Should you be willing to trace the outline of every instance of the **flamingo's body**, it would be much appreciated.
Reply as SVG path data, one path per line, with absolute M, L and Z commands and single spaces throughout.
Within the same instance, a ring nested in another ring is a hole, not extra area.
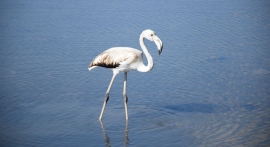
M 155 35 L 154 31 L 150 30 L 144 30 L 140 36 L 140 44 L 143 51 L 128 47 L 117 47 L 111 48 L 105 51 L 93 59 L 93 60 L 90 64 L 88 69 L 90 70 L 96 67 L 102 67 L 109 68 L 113 70 L 113 75 L 109 86 L 105 95 L 104 103 L 101 112 L 99 119 L 100 121 L 102 118 L 103 114 L 106 104 L 109 99 L 109 92 L 115 77 L 120 72 L 124 72 L 125 76 L 124 83 L 124 88 L 123 92 L 124 102 L 125 107 L 126 119 L 128 120 L 127 102 L 126 89 L 127 72 L 131 70 L 137 70 L 141 72 L 147 72 L 151 70 L 152 70 L 153 66 L 154 66 L 152 57 L 151 56 L 147 50 L 144 44 L 143 39 L 145 38 L 156 43 L 157 46 L 160 54 L 162 50 L 162 41 Z M 144 65 L 142 57 L 144 53 L 148 61 L 148 65 L 146 66 Z
M 93 60 L 90 65 L 90 70 L 98 66 L 103 67 L 114 69 L 120 72 L 127 72 L 131 70 L 136 70 L 138 66 L 142 63 L 142 51 L 137 50 L 132 48 L 126 47 L 115 47 L 107 50 L 102 53 Z

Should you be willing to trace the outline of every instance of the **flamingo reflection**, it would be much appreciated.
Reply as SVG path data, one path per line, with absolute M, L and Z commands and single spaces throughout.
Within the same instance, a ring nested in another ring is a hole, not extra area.
M 107 133 L 106 134 L 106 130 L 102 121 L 103 120 L 99 120 L 99 121 L 101 125 L 102 130 L 104 139 L 106 144 L 106 147 L 111 147 L 110 140 L 110 139 Z M 126 120 L 126 124 L 124 132 L 124 147 L 127 147 L 129 143 L 128 132 L 128 120 Z

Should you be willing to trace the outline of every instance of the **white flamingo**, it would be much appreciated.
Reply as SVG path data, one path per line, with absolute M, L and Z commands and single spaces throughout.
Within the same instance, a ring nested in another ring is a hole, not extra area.
M 140 72 L 147 72 L 151 71 L 154 65 L 152 56 L 150 54 L 145 46 L 144 42 L 144 38 L 145 38 L 151 41 L 154 41 L 157 46 L 159 54 L 163 51 L 162 50 L 163 45 L 161 40 L 156 36 L 155 32 L 149 29 L 147 29 L 141 33 L 139 40 L 141 48 L 142 48 L 143 52 L 139 50 L 133 48 L 127 47 L 117 47 L 111 48 L 103 52 L 99 55 L 95 57 L 88 67 L 89 71 L 94 68 L 99 67 L 103 67 L 107 68 L 112 69 L 113 73 L 113 75 L 105 95 L 104 102 L 100 115 L 99 120 L 101 120 L 103 115 L 106 104 L 109 99 L 109 93 L 114 80 L 117 74 L 121 73 L 119 72 L 124 72 L 124 83 L 123 94 L 125 110 L 126 120 L 128 120 L 128 113 L 127 104 L 128 98 L 126 94 L 127 73 L 131 70 L 137 70 Z M 144 52 L 148 62 L 147 66 L 144 65 L 142 57 Z

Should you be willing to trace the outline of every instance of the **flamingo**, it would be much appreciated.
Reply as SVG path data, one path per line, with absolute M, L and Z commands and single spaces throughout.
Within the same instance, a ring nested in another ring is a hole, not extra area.
M 100 115 L 99 120 L 101 120 L 107 103 L 109 99 L 109 93 L 112 85 L 117 74 L 121 72 L 125 73 L 124 74 L 124 78 L 123 95 L 125 111 L 126 120 L 128 120 L 128 110 L 127 106 L 128 98 L 126 94 L 127 76 L 127 72 L 131 71 L 132 70 L 137 70 L 140 72 L 148 72 L 152 70 L 154 65 L 152 56 L 151 56 L 146 47 L 144 43 L 144 38 L 150 40 L 150 41 L 154 41 L 157 46 L 159 55 L 161 54 L 163 46 L 162 42 L 155 33 L 155 32 L 149 29 L 147 29 L 142 32 L 140 36 L 139 41 L 142 51 L 129 47 L 114 47 L 107 50 L 106 50 L 94 58 L 88 67 L 89 71 L 97 67 L 103 67 L 111 69 L 113 73 L 110 83 L 106 92 L 105 95 L 103 106 Z M 143 53 L 144 53 L 146 57 L 148 62 L 147 67 L 143 62 Z

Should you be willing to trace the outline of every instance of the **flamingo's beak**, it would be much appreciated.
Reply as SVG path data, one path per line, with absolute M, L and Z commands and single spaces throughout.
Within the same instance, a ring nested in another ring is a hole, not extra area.
M 159 54 L 160 55 L 162 51 L 163 46 L 162 41 L 157 37 L 159 36 L 154 36 L 153 40 L 157 46 Z

